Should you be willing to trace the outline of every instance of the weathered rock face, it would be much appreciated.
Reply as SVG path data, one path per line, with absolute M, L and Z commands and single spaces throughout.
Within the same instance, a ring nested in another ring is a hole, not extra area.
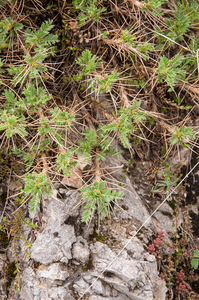
M 166 289 L 165 282 L 159 278 L 157 268 L 156 259 L 146 251 L 145 243 L 156 228 L 162 229 L 158 214 L 145 225 L 144 233 L 140 234 L 141 240 L 136 237 L 131 240 L 131 238 L 138 228 L 150 215 L 140 196 L 132 185 L 130 179 L 126 175 L 126 188 L 121 190 L 125 196 L 113 208 L 113 213 L 97 229 L 94 220 L 88 229 L 81 221 L 82 206 L 79 210 L 78 205 L 81 200 L 81 195 L 76 191 L 69 191 L 58 186 L 53 195 L 47 202 L 43 198 L 43 212 L 42 225 L 31 248 L 31 260 L 25 262 L 21 275 L 21 293 L 15 295 L 15 299 L 28 300 L 50 299 L 55 300 L 71 300 L 80 298 L 90 300 L 154 300 L 165 300 Z M 121 169 L 115 173 L 115 179 L 110 186 L 115 188 L 116 183 L 123 173 Z M 117 159 L 108 162 L 114 166 L 119 164 Z M 126 248 L 120 253 L 120 250 L 127 244 Z
M 15 299 L 24 300 L 36 300 L 43 299 L 64 300 L 74 300 L 73 296 L 70 293 L 65 287 L 57 287 L 49 286 L 42 281 L 38 279 L 34 270 L 30 267 L 27 268 L 25 268 L 22 274 L 21 279 L 21 290 L 19 295 L 18 296 L 17 294 Z M 43 269 L 43 273 L 41 273 L 41 269 L 38 273 L 43 276 L 47 276 L 49 279 L 54 280 L 60 279 L 60 275 L 56 273 L 57 274 L 53 274 L 49 272 L 56 268 L 51 266 L 48 270 L 44 271 Z M 61 273 L 63 274 L 61 275 L 62 279 L 66 277 L 66 274 Z
M 72 255 L 71 251 L 72 245 L 76 240 L 73 226 L 63 224 L 63 225 L 59 224 L 59 223 L 55 225 L 53 222 L 49 222 L 49 223 L 46 227 L 43 232 L 38 234 L 37 238 L 33 245 L 31 249 L 31 258 L 38 262 L 43 263 L 41 264 L 47 265 L 51 263 L 60 261 L 67 263 L 69 259 L 72 259 Z
M 6 265 L 6 255 L 7 254 L 4 253 L 0 254 L 0 280 L 1 278 L 0 283 L 0 298 L 1 300 L 5 300 L 7 299 L 6 290 L 6 279 L 5 272 L 6 274 L 5 270 L 7 266 Z

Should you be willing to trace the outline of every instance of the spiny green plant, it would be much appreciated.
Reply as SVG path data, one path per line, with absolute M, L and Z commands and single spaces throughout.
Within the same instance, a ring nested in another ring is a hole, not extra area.
M 173 129 L 173 135 L 169 140 L 172 145 L 178 144 L 183 146 L 186 147 L 187 147 L 186 144 L 187 144 L 194 139 L 195 135 L 192 127 L 183 126 L 183 127 L 179 129 L 176 125 Z
M 17 148 L 16 145 L 12 148 L 12 153 L 16 155 L 20 158 L 20 157 L 24 160 L 25 170 L 25 171 L 29 171 L 33 164 L 37 155 L 38 158 L 38 156 L 36 145 L 35 147 L 30 147 L 32 146 L 31 144 L 29 149 L 28 147 L 28 152 L 27 152 L 23 149 Z M 40 149 L 43 150 L 44 152 L 44 149 Z
M 64 171 L 63 172 L 63 174 L 66 176 L 70 176 L 71 174 L 71 169 L 73 168 L 77 165 L 77 161 L 74 160 L 74 154 L 76 150 L 76 148 L 74 147 L 72 148 L 67 150 L 67 152 L 61 153 L 57 156 L 56 163 L 57 161 L 57 166 L 56 168 L 58 172 Z
M 41 28 L 40 26 L 39 30 L 32 30 L 28 28 L 26 30 L 24 36 L 26 40 L 26 46 L 28 49 L 33 48 L 37 51 L 41 52 L 46 49 L 45 48 L 53 45 L 59 41 L 58 36 L 53 34 L 50 34 L 51 29 L 53 29 L 54 25 L 52 25 L 53 20 L 49 20 L 41 24 Z
M 142 9 L 144 11 L 148 11 L 158 16 L 159 17 L 161 17 L 163 14 L 161 8 L 162 4 L 166 2 L 168 2 L 168 0 L 146 0 L 145 3 L 145 4 Z
M 120 117 L 116 119 L 116 121 L 110 124 L 106 125 L 100 127 L 100 132 L 105 133 L 109 131 L 118 132 L 118 136 L 120 140 L 125 148 L 129 148 L 130 147 L 130 143 L 129 141 L 130 135 L 136 131 L 136 125 L 143 122 L 147 120 L 147 114 L 144 112 L 140 110 L 140 108 L 141 102 L 136 100 L 135 100 L 131 106 L 130 104 L 128 108 L 120 109 L 119 112 Z M 133 121 L 135 125 L 132 123 Z
M 167 188 L 166 189 L 166 192 L 165 190 L 167 197 L 168 197 L 171 191 L 171 187 L 176 185 L 175 184 L 178 182 L 178 178 L 177 180 L 173 175 L 172 177 L 173 173 L 172 172 L 168 172 L 168 170 L 165 175 L 164 173 L 165 179 L 166 180 L 158 180 L 156 185 L 154 189 L 152 190 L 151 191 L 151 192 L 156 193 L 161 193 L 165 191 L 157 189 L 163 187 Z
M 0 130 L 4 130 L 7 138 L 10 138 L 17 134 L 21 137 L 23 138 L 27 136 L 28 134 L 26 130 L 25 131 L 26 124 L 25 117 L 23 116 L 18 117 L 14 115 L 12 115 L 5 110 L 4 109 L 2 113 L 0 116 Z
M 98 2 L 96 1 L 98 0 L 83 0 L 85 1 L 79 0 L 74 0 L 73 2 L 73 6 L 74 6 L 76 10 L 80 10 L 81 12 L 78 16 L 79 24 L 84 25 L 87 20 L 91 20 L 91 19 L 97 22 L 98 21 L 100 20 L 100 14 L 107 10 L 104 7 L 100 8 L 97 7 Z
M 87 161 L 91 160 L 92 155 L 92 151 L 94 154 L 95 149 L 98 148 L 97 156 L 97 160 L 104 160 L 108 154 L 111 155 L 115 153 L 114 148 L 111 147 L 110 139 L 100 132 L 99 136 L 96 131 L 93 129 L 86 128 L 82 134 L 84 135 L 84 138 L 79 141 L 80 146 L 78 150 L 75 152 L 80 153 L 82 153 Z
M 125 29 L 127 30 L 123 30 L 121 33 L 120 40 L 124 42 L 126 44 L 130 46 L 135 47 L 135 43 L 136 37 L 129 32 L 129 30 Z
M 186 15 L 184 7 L 182 4 L 178 4 L 177 6 L 176 4 L 176 11 L 174 11 L 174 18 L 176 19 L 170 18 L 166 18 L 165 21 L 169 28 L 164 34 L 170 38 L 175 41 L 179 41 L 183 40 L 183 34 L 185 34 L 189 29 L 190 22 L 190 18 L 189 15 Z
M 114 70 L 110 75 L 107 74 L 101 79 L 102 76 L 98 77 L 99 76 L 94 77 L 96 78 L 90 82 L 90 85 L 91 91 L 95 91 L 97 86 L 97 91 L 99 94 L 104 92 L 109 93 L 111 92 L 112 88 L 114 82 L 117 81 L 118 77 L 119 77 L 119 73 L 118 72 Z M 95 83 L 96 80 L 96 85 Z
M 190 22 L 194 27 L 198 28 L 199 13 L 199 9 L 198 2 L 197 0 L 192 0 L 194 1 L 182 1 L 182 5 L 184 9 L 185 14 L 190 17 Z
M 134 48 L 140 52 L 147 61 L 149 58 L 149 51 L 155 50 L 154 49 L 154 45 L 145 40 L 144 42 L 137 42 L 135 36 L 131 34 L 131 32 L 127 30 L 123 30 L 121 35 L 120 40 L 124 42 L 126 44 Z M 133 56 L 134 58 L 134 54 L 132 54 Z
M 91 75 L 97 68 L 101 66 L 101 59 L 96 56 L 97 55 L 92 55 L 91 51 L 89 49 L 85 49 L 87 50 L 83 51 L 82 55 L 76 60 L 77 64 L 81 66 L 82 67 L 82 71 L 76 76 L 74 78 L 78 80 L 83 79 L 81 78 L 85 75 Z
M 158 76 L 158 82 L 166 81 L 168 85 L 171 88 L 167 91 L 173 91 L 175 86 L 179 81 L 184 79 L 185 77 L 185 71 L 182 64 L 184 59 L 184 57 L 178 54 L 175 57 L 170 60 L 167 57 L 163 56 L 160 59 L 158 68 L 157 72 Z
M 1 54 L 1 50 L 6 50 L 7 48 L 12 46 L 12 39 L 14 38 L 15 32 L 22 29 L 23 27 L 24 26 L 20 23 L 15 23 L 12 19 L 11 17 L 5 18 L 5 17 L 1 20 L 0 25 L 0 52 Z
M 56 48 L 51 46 L 58 42 L 58 35 L 49 34 L 49 32 L 54 26 L 51 21 L 47 21 L 41 25 L 40 29 L 37 32 L 36 30 L 32 31 L 29 29 L 27 29 L 24 35 L 26 39 L 26 46 L 30 51 L 24 57 L 24 65 L 16 66 L 11 66 L 7 69 L 9 73 L 13 76 L 12 82 L 15 86 L 19 83 L 23 83 L 27 79 L 35 79 L 39 82 L 42 81 L 41 77 L 45 75 L 49 77 L 47 73 L 48 66 L 44 64 L 44 60 L 51 55 L 55 55 Z M 33 51 L 33 55 L 29 54 Z
M 29 111 L 30 114 L 34 113 L 38 111 L 38 107 L 43 107 L 47 104 L 45 103 L 50 100 L 52 96 L 51 95 L 47 95 L 47 93 L 45 89 L 41 87 L 35 88 L 35 83 L 30 83 L 25 86 L 22 93 L 25 97 L 26 98 L 23 97 L 18 99 L 16 98 L 14 93 L 10 90 L 5 89 L 3 95 L 5 95 L 6 99 L 5 106 L 7 110 L 11 113 L 17 113 L 21 114 L 27 111 Z
M 99 213 L 102 217 L 106 217 L 108 215 L 109 211 L 108 207 L 109 207 L 111 201 L 116 201 L 124 196 L 120 192 L 116 193 L 116 191 L 111 191 L 110 189 L 106 189 L 106 185 L 105 181 L 101 181 L 99 182 L 95 181 L 92 185 L 81 187 L 80 191 L 82 195 L 84 203 L 86 203 L 82 217 L 82 222 L 86 222 L 88 225 L 90 221 L 93 216 L 96 209 L 97 208 Z
M 157 44 L 158 49 L 161 48 L 162 44 L 166 41 L 168 45 L 174 45 L 174 42 L 179 42 L 184 40 L 184 36 L 183 35 L 187 33 L 190 29 L 190 17 L 194 10 L 187 12 L 185 8 L 184 9 L 184 4 L 178 3 L 177 3 L 173 12 L 174 18 L 173 17 L 164 19 L 165 22 L 168 27 L 168 29 L 163 31 L 160 27 L 156 27 L 156 29 L 155 29 L 157 33 L 160 33 L 160 35 L 157 35 L 157 40 L 158 46 Z
M 45 193 L 45 194 L 50 195 L 52 194 L 52 190 L 50 186 L 51 184 L 50 180 L 48 179 L 47 178 L 46 174 L 42 173 L 39 174 L 35 172 L 34 172 L 30 174 L 25 174 L 24 178 L 25 184 L 23 191 L 25 195 L 31 195 L 31 200 L 29 203 L 29 211 L 35 214 L 38 207 L 39 202 L 40 204 L 40 199 L 41 195 Z

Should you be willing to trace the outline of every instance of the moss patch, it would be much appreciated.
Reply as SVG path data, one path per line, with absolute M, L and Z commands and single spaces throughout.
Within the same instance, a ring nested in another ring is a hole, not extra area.
M 0 241 L 2 245 L 2 246 L 6 247 L 9 243 L 9 240 L 7 235 L 4 231 L 0 231 Z
M 83 266 L 82 265 L 82 269 L 85 273 L 87 270 L 90 270 L 94 268 L 93 263 L 93 259 L 91 253 L 89 256 L 89 259 L 87 263 Z
M 107 235 L 99 235 L 96 231 L 96 227 L 95 227 L 93 232 L 90 236 L 89 234 L 89 237 L 87 241 L 88 242 L 93 241 L 93 239 L 96 239 L 96 241 L 101 242 L 105 242 Z
M 12 281 L 16 276 L 17 275 L 13 273 L 16 271 L 16 266 L 15 261 L 11 263 L 10 263 L 7 268 L 6 273 L 7 279 L 6 288 L 8 289 L 11 285 Z

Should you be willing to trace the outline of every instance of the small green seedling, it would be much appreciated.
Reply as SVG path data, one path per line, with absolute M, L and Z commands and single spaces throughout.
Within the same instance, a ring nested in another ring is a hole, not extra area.
M 194 257 L 191 261 L 191 266 L 196 270 L 198 268 L 199 264 L 199 249 L 196 249 L 194 253 Z

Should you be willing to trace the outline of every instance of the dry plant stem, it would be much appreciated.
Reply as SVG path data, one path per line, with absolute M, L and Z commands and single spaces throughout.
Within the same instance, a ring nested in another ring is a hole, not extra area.
M 142 2 L 135 0 L 129 0 L 130 2 L 133 6 L 137 6 L 138 8 L 142 8 L 145 4 Z
M 103 39 L 103 40 L 107 45 L 118 48 L 119 50 L 120 52 L 120 50 L 128 53 L 132 52 L 136 54 L 137 55 L 141 58 L 145 58 L 145 55 L 141 54 L 137 49 L 129 45 L 118 39 L 106 40 L 108 39 Z
M 43 168 L 42 173 L 46 174 L 47 177 L 48 175 L 48 165 L 45 152 L 43 152 L 42 155 L 41 159 L 42 159 L 43 164 Z M 40 119 L 44 118 L 44 115 L 41 107 L 39 107 L 38 112 Z
M 6 207 L 8 202 L 9 196 L 9 191 L 11 176 L 12 172 L 12 168 L 10 171 L 8 182 L 7 191 L 7 195 L 6 200 L 3 211 L 0 218 L 0 224 L 1 224 L 3 217 L 3 216 L 5 212 Z
M 95 172 L 95 181 L 100 182 L 101 180 L 100 168 L 99 164 L 99 160 L 97 160 L 97 154 L 99 150 L 97 147 L 96 151 L 95 162 L 96 167 Z
M 120 96 L 124 105 L 125 108 L 128 108 L 130 106 L 130 102 L 128 98 L 127 94 L 122 84 L 120 86 Z

